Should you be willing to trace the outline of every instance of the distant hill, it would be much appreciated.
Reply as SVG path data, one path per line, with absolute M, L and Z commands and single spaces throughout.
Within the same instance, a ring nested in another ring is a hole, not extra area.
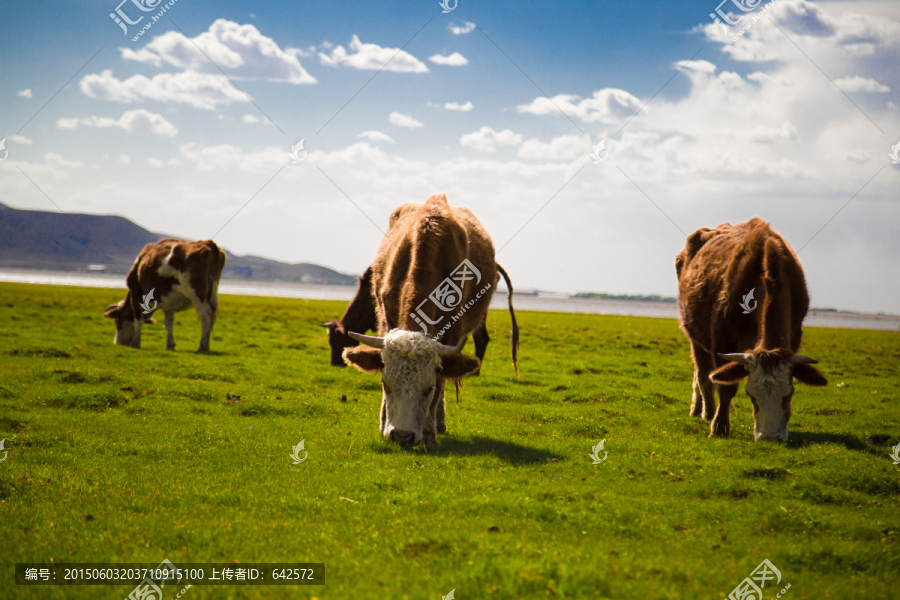
M 665 297 L 657 295 L 615 295 L 603 293 L 583 293 L 577 293 L 571 297 L 578 298 L 612 300 L 643 301 L 664 302 L 674 303 L 678 300 L 673 297 Z
M 67 214 L 55 212 L 12 209 L 0 202 L 0 268 L 38 269 L 72 271 L 87 271 L 89 265 L 104 265 L 107 273 L 127 272 L 137 255 L 145 245 L 166 237 L 178 237 L 151 232 L 123 217 L 107 215 Z M 291 281 L 322 284 L 355 285 L 358 278 L 317 265 L 307 263 L 289 264 L 254 256 L 238 256 L 226 251 L 227 258 L 223 278 L 268 281 Z

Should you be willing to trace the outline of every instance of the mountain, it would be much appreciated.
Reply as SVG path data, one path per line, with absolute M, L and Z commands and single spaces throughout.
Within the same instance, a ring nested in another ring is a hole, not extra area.
M 89 265 L 105 265 L 105 272 L 126 273 L 141 250 L 145 245 L 166 237 L 178 237 L 151 232 L 125 218 L 111 215 L 65 214 L 57 212 L 38 211 L 14 209 L 0 203 L 0 268 L 38 269 L 72 271 L 87 271 Z M 356 285 L 357 278 L 317 265 L 306 263 L 289 264 L 254 256 L 238 256 L 226 251 L 227 258 L 223 278 L 268 281 L 278 280 L 325 284 Z

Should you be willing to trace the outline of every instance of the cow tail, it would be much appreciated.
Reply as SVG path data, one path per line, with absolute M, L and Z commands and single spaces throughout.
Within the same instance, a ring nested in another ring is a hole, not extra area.
M 510 338 L 511 346 L 511 355 L 515 371 L 518 379 L 519 375 L 517 360 L 519 345 L 519 330 L 513 305 L 513 287 L 506 271 L 497 263 L 498 270 L 502 275 L 508 289 L 508 303 L 509 311 L 511 316 L 512 326 Z

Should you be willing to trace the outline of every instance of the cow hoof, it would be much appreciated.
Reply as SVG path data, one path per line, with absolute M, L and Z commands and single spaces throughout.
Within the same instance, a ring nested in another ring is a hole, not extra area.
M 209 348 L 202 348 L 202 347 L 197 350 L 197 354 L 204 354 L 209 353 Z
M 174 344 L 172 345 L 167 345 L 166 348 L 167 351 L 173 351 L 175 350 L 175 346 Z
M 725 438 L 729 437 L 730 433 L 730 424 L 717 423 L 714 421 L 711 426 L 711 431 L 709 437 L 720 437 Z

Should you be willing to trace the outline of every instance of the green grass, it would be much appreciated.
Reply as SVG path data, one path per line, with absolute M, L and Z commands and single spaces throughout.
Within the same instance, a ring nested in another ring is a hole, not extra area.
M 196 355 L 200 323 L 191 311 L 177 315 L 175 353 L 166 352 L 163 324 L 145 327 L 141 351 L 113 345 L 113 322 L 102 318 L 103 307 L 119 299 L 121 291 L 0 284 L 0 439 L 6 438 L 7 461 L 0 463 L 0 598 L 124 598 L 134 586 L 15 587 L 13 563 L 32 561 L 79 562 L 324 562 L 328 584 L 317 587 L 192 587 L 183 598 L 437 599 L 456 588 L 456 598 L 723 598 L 766 557 L 792 586 L 783 598 L 895 598 L 900 572 L 900 471 L 887 454 L 900 439 L 900 337 L 894 332 L 806 329 L 803 352 L 819 360 L 832 385 L 818 390 L 797 384 L 788 445 L 753 443 L 750 401 L 741 390 L 729 440 L 707 439 L 708 422 L 688 416 L 692 370 L 687 343 L 672 319 L 522 312 L 521 378 L 516 379 L 509 360 L 507 312 L 493 310 L 487 320 L 492 341 L 480 378 L 467 378 L 459 402 L 448 401 L 447 432 L 435 446 L 407 450 L 382 441 L 378 431 L 379 378 L 329 366 L 326 334 L 318 324 L 343 312 L 343 302 L 224 296 L 209 355 Z M 290 449 L 305 437 L 309 455 L 303 464 L 291 465 Z M 609 459 L 594 467 L 587 455 L 604 438 Z M 241 402 L 226 403 L 226 394 L 240 395 Z

